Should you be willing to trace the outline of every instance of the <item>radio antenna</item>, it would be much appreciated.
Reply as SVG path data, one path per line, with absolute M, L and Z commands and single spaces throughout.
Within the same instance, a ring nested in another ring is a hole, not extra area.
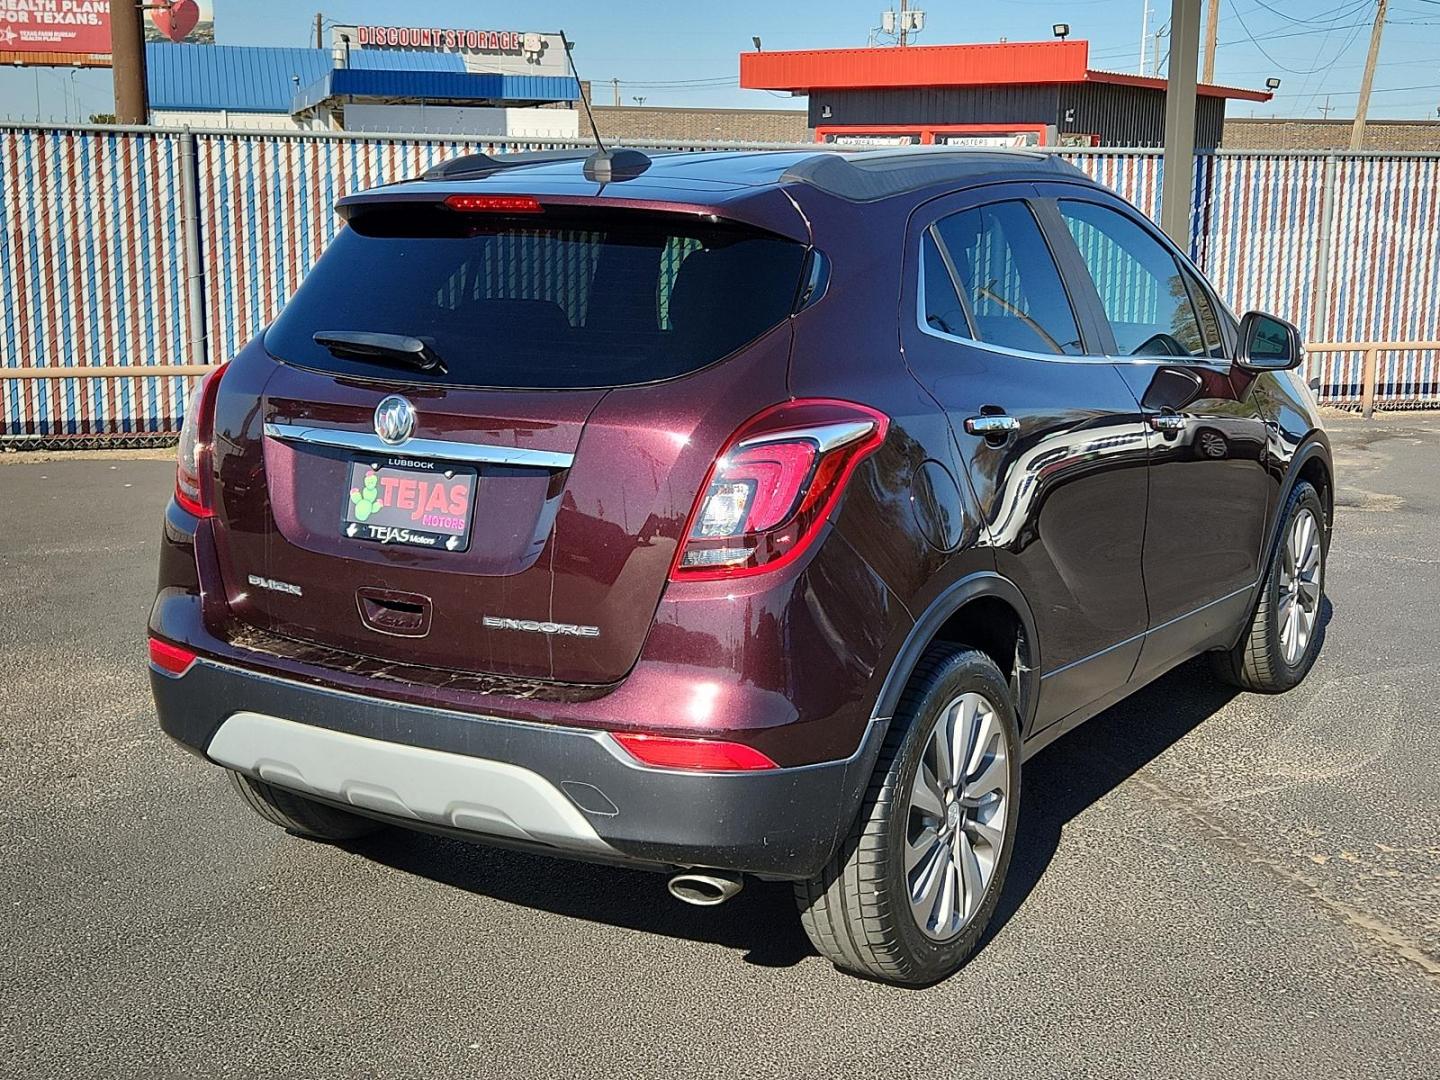
M 575 64 L 572 47 L 562 29 L 559 35 L 566 54 L 568 65 L 576 82 L 584 109 L 592 130 L 592 134 L 596 145 L 601 155 L 609 155 L 602 140 L 595 121 L 589 100 Z

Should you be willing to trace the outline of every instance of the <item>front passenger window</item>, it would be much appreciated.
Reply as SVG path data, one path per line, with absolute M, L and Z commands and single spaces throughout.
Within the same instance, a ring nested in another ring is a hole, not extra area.
M 1208 348 L 1178 263 L 1168 250 L 1130 218 L 1110 208 L 1087 202 L 1061 200 L 1057 206 L 1088 269 L 1113 333 L 1119 355 L 1205 356 Z

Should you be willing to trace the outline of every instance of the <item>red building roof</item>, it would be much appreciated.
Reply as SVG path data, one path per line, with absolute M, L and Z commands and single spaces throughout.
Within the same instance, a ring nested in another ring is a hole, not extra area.
M 857 89 L 1059 84 L 1094 82 L 1164 89 L 1167 80 L 1093 69 L 1088 66 L 1089 41 L 1057 41 L 785 51 L 753 51 L 740 54 L 740 87 L 805 93 L 821 89 Z M 1272 99 L 1270 92 L 1203 84 L 1197 89 L 1201 95 L 1263 102 Z

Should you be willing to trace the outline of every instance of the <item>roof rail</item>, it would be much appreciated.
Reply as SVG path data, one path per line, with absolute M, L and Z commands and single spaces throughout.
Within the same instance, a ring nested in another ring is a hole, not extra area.
M 852 153 L 821 150 L 789 167 L 781 178 L 784 182 L 804 183 L 850 201 L 871 201 L 944 183 L 975 183 L 1015 174 L 1086 179 L 1084 172 L 1051 154 L 1019 149 L 919 146 L 913 148 L 873 150 Z

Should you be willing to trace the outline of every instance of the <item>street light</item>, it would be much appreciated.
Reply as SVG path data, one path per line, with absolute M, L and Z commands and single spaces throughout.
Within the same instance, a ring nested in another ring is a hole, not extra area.
M 1071 31 L 1069 23 L 1057 23 L 1052 25 L 1052 31 L 1055 37 L 1065 41 Z
M 760 36 L 752 36 L 752 41 L 756 52 L 762 51 L 762 45 Z
M 1273 91 L 1277 90 L 1281 85 L 1281 80 L 1275 77 L 1271 77 L 1266 79 L 1266 86 L 1268 90 Z

